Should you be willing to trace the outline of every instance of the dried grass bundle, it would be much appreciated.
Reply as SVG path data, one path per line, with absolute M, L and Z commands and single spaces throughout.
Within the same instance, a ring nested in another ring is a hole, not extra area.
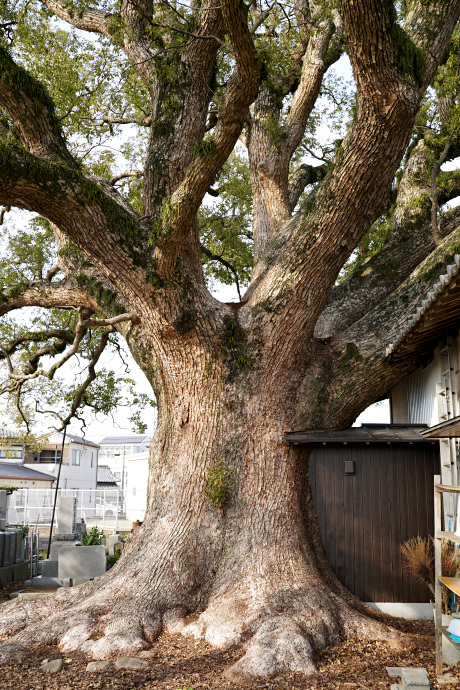
M 431 538 L 422 538 L 419 536 L 410 539 L 401 545 L 401 553 L 404 569 L 417 577 L 428 586 L 434 595 L 435 578 L 434 575 L 434 540 Z M 443 576 L 456 577 L 460 572 L 460 550 L 452 543 L 443 539 L 441 551 L 441 572 Z M 451 595 L 447 589 L 443 588 L 443 611 L 448 612 Z

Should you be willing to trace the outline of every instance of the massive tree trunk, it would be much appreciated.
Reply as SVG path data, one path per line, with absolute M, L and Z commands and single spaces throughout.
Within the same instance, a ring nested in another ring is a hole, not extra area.
M 235 678 L 272 674 L 283 669 L 313 672 L 315 651 L 346 636 L 392 637 L 387 628 L 337 581 L 323 554 L 310 493 L 306 457 L 284 442 L 284 432 L 301 429 L 341 428 L 351 423 L 362 409 L 384 395 L 415 362 L 388 365 L 383 358 L 385 346 L 398 330 L 401 317 L 424 294 L 430 272 L 422 261 L 438 264 L 459 242 L 455 221 L 444 226 L 445 242 L 433 252 L 429 209 L 421 209 L 404 253 L 400 251 L 396 219 L 386 248 L 360 273 L 334 288 L 341 267 L 379 215 L 387 209 L 394 176 L 409 142 L 420 101 L 442 58 L 460 12 L 460 0 L 443 0 L 443 13 L 432 3 L 410 2 L 403 29 L 396 23 L 393 3 L 376 0 L 342 0 L 343 20 L 335 11 L 324 21 L 321 3 L 295 3 L 300 45 L 290 73 L 278 81 L 265 71 L 251 39 L 262 13 L 249 30 L 245 8 L 238 0 L 203 3 L 193 26 L 166 24 L 163 44 L 150 31 L 147 15 L 158 28 L 157 9 L 146 0 L 134 19 L 129 2 L 121 2 L 118 30 L 102 10 L 73 11 L 61 0 L 42 0 L 51 12 L 80 29 L 100 33 L 123 49 L 150 93 L 153 123 L 145 159 L 142 217 L 104 179 L 87 177 L 68 151 L 47 92 L 5 52 L 0 52 L 0 103 L 8 114 L 14 134 L 0 137 L 0 201 L 37 212 L 50 220 L 59 244 L 64 236 L 82 252 L 83 260 L 70 251 L 57 258 L 64 280 L 38 280 L 0 293 L 0 316 L 29 305 L 81 309 L 80 331 L 92 327 L 116 328 L 124 337 L 157 396 L 160 418 L 151 449 L 148 511 L 120 561 L 106 576 L 43 602 L 15 601 L 2 609 L 0 632 L 6 637 L 0 655 L 24 655 L 33 643 L 57 641 L 62 649 L 81 649 L 98 658 L 139 651 L 151 644 L 164 627 L 203 638 L 218 646 L 246 645 L 246 655 L 228 672 Z M 204 196 L 246 126 L 255 199 L 255 270 L 244 300 L 234 306 L 217 302 L 205 288 L 200 262 L 197 212 Z M 316 98 L 325 69 L 336 59 L 344 28 L 357 86 L 357 112 L 332 164 L 319 174 L 300 169 L 290 178 L 289 167 Z M 233 72 L 215 98 L 213 76 L 218 46 L 231 56 Z M 420 191 L 406 179 L 397 223 Z M 319 181 L 307 207 L 291 217 L 304 185 Z M 280 123 L 272 92 L 281 98 L 294 93 L 285 122 Z M 219 112 L 213 134 L 205 136 L 210 99 Z M 189 36 L 165 58 L 163 47 L 171 44 L 170 30 Z M 266 130 L 270 102 L 276 126 L 271 140 Z M 91 319 L 86 313 L 103 312 L 105 319 Z M 412 155 L 424 157 L 421 145 Z
M 335 360 L 320 344 L 298 342 L 295 324 L 285 340 L 295 352 L 286 365 L 287 351 L 277 357 L 270 342 L 262 342 L 244 329 L 250 309 L 217 308 L 210 299 L 192 329 L 185 318 L 161 334 L 161 364 L 156 357 L 154 386 L 160 405 L 159 423 L 151 448 L 151 471 L 146 518 L 141 529 L 134 535 L 120 562 L 102 579 L 71 591 L 59 591 L 52 603 L 15 602 L 3 616 L 2 633 L 17 635 L 3 646 L 4 655 L 21 654 L 34 642 L 58 641 L 61 650 L 81 649 L 96 658 L 111 658 L 118 653 L 133 654 L 148 646 L 164 628 L 199 637 L 219 647 L 248 644 L 246 655 L 228 673 L 233 679 L 270 674 L 286 669 L 311 673 L 314 669 L 313 652 L 346 636 L 393 637 L 383 625 L 366 616 L 364 605 L 346 591 L 329 568 L 322 551 L 309 490 L 305 455 L 283 441 L 284 431 L 306 425 L 316 427 L 321 405 L 327 406 L 327 395 L 315 396 L 305 391 L 305 363 L 309 388 L 326 390 L 332 381 L 324 370 Z M 143 342 L 141 349 L 134 330 L 131 335 L 133 351 L 147 374 L 151 369 L 153 344 Z M 29 616 L 39 616 L 42 609 L 48 614 L 39 628 L 26 625 Z M 143 333 L 156 333 L 156 327 L 143 321 Z M 258 322 L 269 332 L 270 314 Z

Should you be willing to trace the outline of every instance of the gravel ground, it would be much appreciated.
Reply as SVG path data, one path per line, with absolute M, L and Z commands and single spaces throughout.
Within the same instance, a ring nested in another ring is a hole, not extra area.
M 113 665 L 106 671 L 89 673 L 85 670 L 89 659 L 81 653 L 62 654 L 56 647 L 42 647 L 35 650 L 24 659 L 9 662 L 0 667 L 0 690 L 46 690 L 89 689 L 111 690 L 139 688 L 165 690 L 214 690 L 248 688 L 274 690 L 334 690 L 389 689 L 392 682 L 385 671 L 385 666 L 403 666 L 426 667 L 433 687 L 439 689 L 434 672 L 434 631 L 432 621 L 417 621 L 411 622 L 394 619 L 394 627 L 408 634 L 408 643 L 402 650 L 392 648 L 381 642 L 346 642 L 327 650 L 317 658 L 319 671 L 314 677 L 306 677 L 300 674 L 284 673 L 267 680 L 254 681 L 246 685 L 232 684 L 222 678 L 222 671 L 244 653 L 240 650 L 217 650 L 205 644 L 179 635 L 163 634 L 144 657 L 149 662 L 149 668 L 135 671 L 116 669 Z M 52 674 L 40 669 L 41 661 L 64 658 L 62 671 Z M 440 687 L 450 690 L 457 687 L 451 683 Z M 7 588 L 10 590 L 21 585 L 17 584 Z M 456 675 L 460 678 L 460 668 Z

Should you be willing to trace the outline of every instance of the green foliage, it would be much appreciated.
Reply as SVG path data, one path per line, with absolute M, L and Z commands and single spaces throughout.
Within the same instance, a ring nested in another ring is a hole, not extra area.
M 12 494 L 13 492 L 18 490 L 19 487 L 17 487 L 9 485 L 0 485 L 0 490 L 4 490 L 6 491 L 8 495 Z
M 192 152 L 194 156 L 198 158 L 213 154 L 216 148 L 214 139 L 211 137 L 205 138 L 195 143 L 192 148 Z
M 115 564 L 120 558 L 122 554 L 122 550 L 116 550 L 113 555 L 107 555 L 106 558 L 106 570 L 108 570 L 114 566 Z
M 217 506 L 223 509 L 230 496 L 230 479 L 232 475 L 232 470 L 227 467 L 226 463 L 222 460 L 215 463 L 210 470 L 207 475 L 203 489 L 203 492 L 207 499 Z
M 89 532 L 83 532 L 81 536 L 81 545 L 85 546 L 102 545 L 102 538 L 104 534 L 103 530 L 99 530 L 97 526 L 93 526 Z
M 199 213 L 200 236 L 202 244 L 215 256 L 223 259 L 235 268 L 240 285 L 244 287 L 248 284 L 252 268 L 252 196 L 247 159 L 240 154 L 234 153 L 223 167 L 214 184 L 220 194 L 213 204 L 202 206 Z M 203 255 L 203 268 L 208 285 L 212 287 L 215 281 L 230 285 L 235 281 L 234 273 L 216 259 Z

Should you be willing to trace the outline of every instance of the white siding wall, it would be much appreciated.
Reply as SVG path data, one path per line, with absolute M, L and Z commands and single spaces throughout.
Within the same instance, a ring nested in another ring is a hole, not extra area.
M 417 370 L 407 377 L 408 420 L 409 424 L 423 423 L 432 426 L 449 419 L 460 414 L 460 406 L 458 398 L 457 383 L 459 379 L 460 345 L 460 337 L 449 337 L 440 342 L 434 351 L 432 361 Z M 458 485 L 460 480 L 458 449 L 458 441 L 452 440 L 440 440 L 441 473 L 442 483 L 447 484 Z M 450 520 L 453 528 L 457 513 L 457 502 L 454 496 L 445 494 L 445 511 L 446 529 Z

